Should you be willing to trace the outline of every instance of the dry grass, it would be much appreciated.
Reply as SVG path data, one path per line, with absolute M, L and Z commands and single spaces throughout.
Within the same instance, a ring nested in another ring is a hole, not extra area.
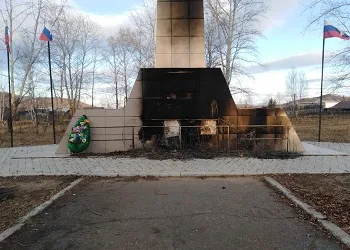
M 321 140 L 331 142 L 350 142 L 350 115 L 345 114 L 343 115 L 324 115 L 322 118 L 322 127 Z M 319 120 L 317 115 L 312 116 L 301 116 L 297 119 L 293 118 L 291 119 L 294 126 L 299 136 L 302 141 L 318 141 L 318 134 Z
M 31 122 L 14 122 L 14 146 L 23 146 L 36 145 L 53 144 L 53 138 L 52 127 L 50 124 L 45 130 L 45 126 L 43 124 L 39 125 L 38 129 L 31 124 Z M 322 121 L 323 126 L 322 133 L 322 141 L 337 142 L 350 142 L 350 115 L 343 114 L 345 115 L 324 115 Z M 293 124 L 301 140 L 306 141 L 318 141 L 318 118 L 317 114 L 312 116 L 301 116 L 297 119 L 291 118 Z M 6 123 L 0 127 L 0 147 L 10 147 L 10 141 Z M 57 143 L 59 143 L 63 136 L 69 122 L 65 122 L 60 124 L 56 125 L 56 133 Z
M 22 121 L 14 123 L 14 133 L 13 131 L 14 139 L 14 146 L 29 146 L 38 145 L 53 144 L 53 134 L 52 125 L 48 125 L 47 127 L 43 124 L 41 124 L 37 127 L 33 126 L 31 122 L 25 122 Z M 8 130 L 6 122 L 4 125 L 0 126 L 0 147 L 10 147 L 10 136 Z M 62 123 L 56 125 L 56 140 L 58 144 L 62 138 L 67 127 L 69 123 Z
M 281 175 L 273 176 L 276 180 L 289 189 L 297 196 L 301 199 L 314 207 L 318 211 L 324 214 L 332 221 L 338 225 L 349 234 L 350 232 L 350 174 L 334 174 L 330 175 L 314 174 L 295 174 L 293 175 Z
M 69 183 L 76 179 L 76 177 L 0 177 L 0 205 L 1 209 L 0 218 L 0 232 L 6 229 L 32 209 L 47 200 L 53 195 L 64 188 L 68 186 Z

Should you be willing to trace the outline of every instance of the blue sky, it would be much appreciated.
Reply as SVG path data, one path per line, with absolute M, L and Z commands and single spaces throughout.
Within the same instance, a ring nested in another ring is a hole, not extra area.
M 310 29 L 306 29 L 308 22 L 308 18 L 306 14 L 302 15 L 303 10 L 304 8 L 302 4 L 298 4 L 296 8 L 291 11 L 286 11 L 284 19 L 280 25 L 264 32 L 264 38 L 257 41 L 261 58 L 265 61 L 270 61 L 279 59 L 283 57 L 287 57 L 305 53 L 322 52 L 322 38 L 323 24 L 320 24 L 317 30 L 317 26 L 314 26 Z M 326 50 L 333 50 L 340 47 L 341 43 L 338 39 L 328 39 Z
M 285 78 L 292 67 L 295 67 L 305 72 L 308 80 L 314 80 L 309 86 L 308 96 L 318 96 L 320 82 L 316 79 L 320 78 L 321 72 L 322 37 L 323 23 L 312 27 L 312 29 L 306 29 L 308 22 L 308 17 L 307 13 L 303 13 L 305 1 L 301 0 L 271 0 L 270 8 L 265 19 L 262 23 L 264 38 L 257 40 L 257 46 L 260 54 L 259 59 L 261 63 L 265 63 L 270 66 L 268 71 L 263 71 L 259 68 L 252 66 L 252 72 L 255 79 L 240 79 L 241 86 L 252 89 L 254 93 L 253 101 L 257 104 L 264 103 L 268 98 L 285 93 Z M 114 16 L 117 21 L 122 23 L 128 12 L 134 10 L 142 0 L 113 0 L 96 1 L 88 0 L 74 0 L 81 10 L 93 15 L 95 20 L 99 22 L 103 26 L 108 26 L 111 19 L 103 18 Z M 334 38 L 326 40 L 326 51 L 333 51 L 342 47 L 347 41 Z M 245 98 L 239 95 L 235 97 L 236 103 Z M 350 95 L 350 91 L 346 90 L 342 90 L 340 94 Z M 325 78 L 329 72 L 326 68 L 325 73 Z M 327 20 L 332 24 L 337 25 L 331 20 Z
M 264 102 L 267 98 L 272 97 L 278 93 L 285 93 L 285 77 L 293 66 L 305 72 L 308 80 L 316 80 L 321 77 L 322 34 L 323 30 L 323 24 L 316 25 L 310 29 L 306 29 L 309 19 L 307 14 L 303 12 L 305 8 L 301 1 L 298 3 L 294 3 L 294 7 L 287 9 L 280 15 L 275 17 L 278 21 L 278 24 L 266 29 L 264 33 L 265 38 L 259 39 L 257 44 L 260 55 L 260 61 L 269 65 L 270 70 L 263 72 L 260 70 L 253 71 L 255 80 L 244 80 L 242 86 L 253 89 L 255 93 L 255 102 L 258 103 Z M 325 48 L 326 54 L 339 49 L 346 45 L 350 42 L 335 38 L 331 39 L 327 39 Z M 309 83 L 308 96 L 318 96 L 320 93 L 320 80 Z M 349 89 L 343 89 L 337 92 L 343 95 L 350 95 Z M 325 63 L 325 78 L 330 75 L 330 71 Z M 331 20 L 327 20 L 335 26 L 338 25 Z M 275 20 L 272 15 L 270 20 Z
M 323 25 L 314 26 L 310 29 L 306 30 L 308 19 L 307 13 L 303 13 L 305 0 L 270 0 L 271 4 L 270 9 L 262 23 L 262 29 L 265 37 L 257 40 L 257 46 L 260 54 L 259 58 L 261 63 L 267 63 L 269 70 L 265 71 L 252 65 L 247 65 L 253 74 L 254 79 L 241 79 L 241 86 L 254 90 L 254 96 L 253 101 L 257 104 L 261 104 L 271 97 L 275 97 L 278 93 L 282 94 L 285 93 L 285 79 L 288 73 L 293 66 L 301 70 L 305 71 L 307 79 L 311 80 L 320 78 L 321 72 L 322 37 Z M 99 23 L 103 29 L 112 32 L 117 29 L 117 25 L 127 21 L 129 12 L 137 8 L 142 0 L 70 0 L 75 7 L 84 13 L 89 15 L 91 19 Z M 350 42 L 334 38 L 326 40 L 326 52 L 330 52 L 341 48 Z M 309 96 L 318 96 L 320 81 L 313 81 L 309 86 Z M 350 95 L 349 89 L 343 89 L 338 93 L 346 95 Z M 237 103 L 245 97 L 239 96 L 234 96 Z M 325 78 L 329 74 L 329 70 L 325 69 Z M 327 20 L 332 24 L 338 26 L 333 20 Z
M 130 10 L 136 5 L 139 4 L 140 0 L 103 0 L 99 1 L 93 0 L 75 0 L 75 2 L 81 9 L 82 10 L 87 12 L 92 13 L 103 15 L 111 15 L 120 14 Z

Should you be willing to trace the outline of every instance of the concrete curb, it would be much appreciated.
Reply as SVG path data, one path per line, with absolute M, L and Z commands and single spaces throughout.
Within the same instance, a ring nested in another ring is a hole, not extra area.
M 301 208 L 307 213 L 314 218 L 327 230 L 335 237 L 340 240 L 343 244 L 350 248 L 350 235 L 348 234 L 335 224 L 327 220 L 327 217 L 322 214 L 318 212 L 308 204 L 300 200 L 292 194 L 293 193 L 275 180 L 273 178 L 264 176 L 265 181 L 282 193 L 289 199 L 292 201 Z
M 38 206 L 33 209 L 26 215 L 19 220 L 18 223 L 12 226 L 4 231 L 0 234 L 0 243 L 17 231 L 23 226 L 24 226 L 26 221 L 32 217 L 38 214 L 48 207 L 49 206 L 56 200 L 65 194 L 66 192 L 74 187 L 80 183 L 83 179 L 84 178 L 79 178 L 71 183 L 69 186 L 63 189 L 59 192 L 53 196 L 47 201 Z

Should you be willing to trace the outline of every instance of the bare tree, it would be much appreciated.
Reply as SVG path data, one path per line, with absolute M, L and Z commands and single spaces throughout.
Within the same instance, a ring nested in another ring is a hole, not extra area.
M 309 23 L 307 27 L 308 28 L 318 24 L 323 24 L 324 20 L 331 18 L 334 18 L 345 31 L 350 31 L 348 26 L 350 19 L 350 3 L 345 0 L 311 0 L 306 6 L 305 12 L 309 14 Z
M 90 71 L 91 81 L 91 104 L 93 108 L 94 106 L 94 101 L 95 83 L 96 79 L 99 79 L 100 74 L 97 68 L 101 66 L 100 62 L 101 62 L 103 58 L 101 52 L 101 48 L 98 46 L 97 46 L 93 49 L 92 56 L 92 63 Z
M 219 31 L 216 22 L 215 18 L 212 14 L 210 10 L 210 8 L 204 8 L 206 20 L 205 25 L 205 47 L 206 63 L 207 67 L 212 68 L 221 66 L 220 65 L 220 58 L 219 54 L 220 50 L 219 48 L 220 44 L 217 41 L 217 37 L 219 37 Z
M 325 20 L 331 21 L 336 27 L 350 35 L 350 2 L 346 0 L 311 0 L 307 6 L 304 12 L 309 15 L 309 24 L 307 25 L 307 29 L 317 26 L 317 28 L 322 27 Z M 349 87 L 350 73 L 350 45 L 348 42 L 344 42 L 344 47 L 341 49 L 331 53 L 327 61 L 332 67 L 333 71 L 332 73 L 333 77 L 326 77 L 330 79 L 328 82 L 329 88 L 334 91 L 345 87 Z
M 53 49 L 53 63 L 57 66 L 56 75 L 59 75 L 61 86 L 59 87 L 60 97 L 66 96 L 69 103 L 71 115 L 73 115 L 80 102 L 84 89 L 87 85 L 86 73 L 93 63 L 94 61 L 93 51 L 98 43 L 98 29 L 95 24 L 89 18 L 84 15 L 77 15 L 68 11 L 63 13 L 57 20 L 54 30 L 53 28 L 56 38 L 56 45 Z
M 207 0 L 205 8 L 208 8 L 206 15 L 207 20 L 211 20 L 211 24 L 217 27 L 217 32 L 211 30 L 214 28 L 207 26 L 206 30 L 213 33 L 214 38 L 207 39 L 207 50 L 208 56 L 212 57 L 217 56 L 218 60 L 228 84 L 231 84 L 233 74 L 238 75 L 249 75 L 244 70 L 243 64 L 248 63 L 257 63 L 257 52 L 255 44 L 255 40 L 262 35 L 258 28 L 258 24 L 266 8 L 265 0 Z
M 299 99 L 299 101 L 307 95 L 308 82 L 306 80 L 305 74 L 303 71 L 299 71 L 295 68 L 292 68 L 288 74 L 286 78 L 286 92 L 291 101 L 293 102 L 292 109 L 294 116 L 297 116 L 297 109 L 298 111 L 297 103 L 297 99 Z
M 306 80 L 305 73 L 301 70 L 299 71 L 295 68 L 293 67 L 288 74 L 286 78 L 286 89 L 287 95 L 291 98 L 298 98 L 299 100 L 307 96 L 308 83 Z
M 274 98 L 276 101 L 278 107 L 281 107 L 282 103 L 284 103 L 286 99 L 286 97 L 285 93 L 277 92 L 277 93 Z
M 156 19 L 156 12 L 157 0 L 142 0 L 140 8 L 139 8 L 131 13 L 130 17 L 133 24 L 131 28 L 135 30 L 135 32 L 132 40 L 131 40 L 135 48 L 135 55 L 139 65 L 138 64 L 139 68 L 144 67 L 154 67 L 155 60 L 154 56 L 155 52 L 155 41 Z
M 111 85 L 115 90 L 116 104 L 116 108 L 119 108 L 120 106 L 119 98 L 121 97 L 125 100 L 127 100 L 130 90 L 139 69 L 140 65 L 140 61 L 138 55 L 140 55 L 137 48 L 135 48 L 135 44 L 131 42 L 135 36 L 135 33 L 129 28 L 121 28 L 116 35 L 108 37 L 108 45 L 106 49 L 106 59 L 111 70 L 112 74 L 113 84 Z
M 142 46 L 142 44 L 138 42 L 139 43 L 130 43 L 136 35 L 136 34 L 129 29 L 125 28 L 119 31 L 117 42 L 119 47 L 117 47 L 119 54 L 119 63 L 121 70 L 120 69 L 123 85 L 124 99 L 127 100 L 130 90 L 130 85 L 133 84 L 135 78 L 136 78 L 139 68 L 144 66 L 142 59 L 142 55 L 140 52 L 139 46 Z
M 119 107 L 119 85 L 120 73 L 118 56 L 118 51 L 117 46 L 118 48 L 118 42 L 116 38 L 117 37 L 112 36 L 108 38 L 108 43 L 106 52 L 106 57 L 111 74 L 112 82 L 114 82 L 110 85 L 114 88 L 115 98 L 115 104 L 117 110 Z
M 113 96 L 112 99 L 110 94 L 109 96 L 106 92 L 100 100 L 100 105 L 101 103 L 102 107 L 109 109 L 112 109 L 113 105 L 114 107 L 113 103 L 114 101 L 112 100 Z
M 33 68 L 30 72 L 28 78 L 28 86 L 27 84 L 28 91 L 27 89 L 28 97 L 30 99 L 28 99 L 30 106 L 30 112 L 32 120 L 32 124 L 36 127 L 36 131 L 38 134 L 38 114 L 37 112 L 39 107 L 38 102 L 38 100 L 37 100 L 39 96 L 38 93 L 39 85 L 39 81 L 37 81 L 37 79 L 34 75 L 35 69 Z
M 251 108 L 253 106 L 254 102 L 253 94 L 252 93 L 254 92 L 248 92 L 250 93 L 245 93 L 244 92 L 243 97 L 240 102 L 243 107 L 246 108 Z
M 15 98 L 20 95 L 16 94 L 15 81 L 14 75 L 15 63 L 15 57 L 14 53 L 16 52 L 16 47 L 14 44 L 14 38 L 13 40 L 14 35 L 18 33 L 22 26 L 25 21 L 29 18 L 30 12 L 30 3 L 11 0 L 5 2 L 4 9 L 1 9 L 0 13 L 5 24 L 8 24 L 9 28 L 9 43 L 11 51 L 9 58 L 10 66 L 10 72 L 12 99 L 12 106 L 15 114 L 17 108 L 20 102 Z M 21 81 L 20 92 L 24 89 L 24 85 L 26 81 L 27 74 L 25 74 L 23 80 Z
M 9 41 L 11 50 L 10 57 L 10 66 L 11 86 L 13 113 L 15 113 L 24 96 L 26 95 L 29 74 L 33 66 L 37 61 L 42 49 L 43 45 L 38 39 L 38 34 L 40 31 L 44 22 L 43 17 L 48 10 L 54 6 L 56 8 L 58 5 L 48 0 L 30 0 L 26 1 L 14 0 L 7 0 L 0 12 L 0 13 L 4 23 L 8 23 L 10 40 Z

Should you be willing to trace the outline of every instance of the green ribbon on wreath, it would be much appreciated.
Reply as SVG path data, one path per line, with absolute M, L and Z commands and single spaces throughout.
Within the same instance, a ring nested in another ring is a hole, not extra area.
M 86 115 L 82 115 L 75 124 L 69 136 L 68 141 L 68 146 L 69 150 L 73 153 L 78 153 L 82 152 L 88 148 L 90 140 L 90 131 L 89 120 L 88 120 Z

